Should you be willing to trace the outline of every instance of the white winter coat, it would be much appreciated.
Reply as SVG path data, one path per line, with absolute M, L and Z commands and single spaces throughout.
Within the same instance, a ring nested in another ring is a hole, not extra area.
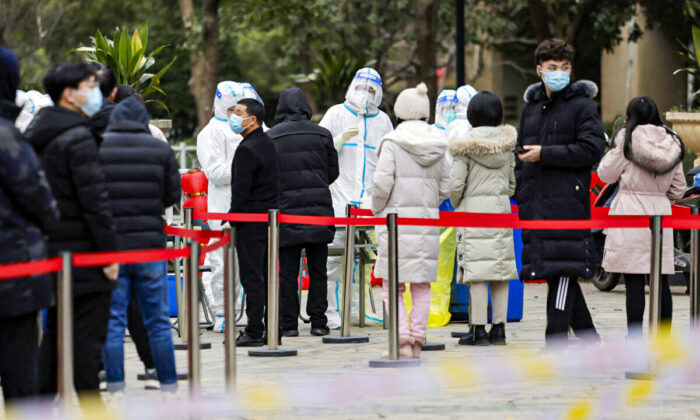
M 452 189 L 449 167 L 445 154 L 447 146 L 444 136 L 436 136 L 434 130 L 424 121 L 407 121 L 402 123 L 393 131 L 383 138 L 378 147 L 379 158 L 374 176 L 374 193 L 372 199 L 372 210 L 378 216 L 383 217 L 390 213 L 397 213 L 399 217 L 439 218 L 439 207 L 441 202 L 448 197 Z M 399 281 L 409 283 L 436 282 L 438 265 L 440 227 L 399 226 Z M 388 235 L 386 226 L 377 227 L 378 256 L 374 275 L 383 278 L 388 278 Z

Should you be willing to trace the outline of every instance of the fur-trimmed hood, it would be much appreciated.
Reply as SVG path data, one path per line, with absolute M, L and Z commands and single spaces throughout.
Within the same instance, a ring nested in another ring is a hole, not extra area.
M 599 90 L 597 85 L 593 82 L 588 80 L 580 80 L 567 86 L 561 93 L 568 97 L 583 95 L 591 99 L 595 98 L 598 94 Z M 538 82 L 531 85 L 526 89 L 523 97 L 525 102 L 528 103 L 543 101 L 548 99 L 543 82 Z
M 449 140 L 448 150 L 452 156 L 467 156 L 475 160 L 484 166 L 491 168 L 497 168 L 509 163 L 511 158 L 510 153 L 512 152 L 517 141 L 517 131 L 512 125 L 503 125 L 496 127 L 487 127 L 485 126 L 473 128 L 460 137 L 454 137 Z
M 630 149 L 631 153 L 631 161 L 643 169 L 656 175 L 663 175 L 673 170 L 682 159 L 682 145 L 680 140 L 674 132 L 662 126 L 650 125 L 642 125 L 636 127 L 632 133 Z M 617 135 L 615 143 L 620 147 L 624 147 L 625 137 L 626 133 L 625 129 L 621 129 Z
M 447 147 L 447 142 L 443 135 L 438 134 L 427 122 L 420 120 L 403 121 L 396 128 L 381 139 L 377 147 L 377 155 L 381 155 L 382 147 L 386 141 L 392 141 L 404 150 L 409 153 L 418 164 L 422 166 L 430 166 L 445 155 Z

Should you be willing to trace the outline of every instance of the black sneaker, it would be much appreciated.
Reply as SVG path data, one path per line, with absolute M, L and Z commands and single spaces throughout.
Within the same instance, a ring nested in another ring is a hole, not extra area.
M 155 368 L 145 369 L 144 376 L 144 388 L 147 390 L 160 390 L 160 384 L 158 380 L 157 372 Z
M 246 334 L 245 332 L 241 331 L 239 336 L 236 341 L 236 347 L 260 347 L 266 344 L 265 340 L 262 338 L 254 338 Z
M 281 330 L 281 335 L 285 337 L 298 337 L 299 335 L 299 331 L 296 329 L 285 329 Z
M 329 335 L 331 330 L 327 327 L 321 327 L 319 328 L 311 328 L 310 333 L 311 335 L 316 336 L 322 336 Z
M 489 340 L 490 344 L 495 345 L 506 345 L 506 341 L 505 326 L 504 324 L 493 324 L 489 332 Z
M 489 341 L 488 336 L 483 325 L 477 325 L 473 327 L 472 334 L 467 336 L 462 337 L 459 341 L 460 345 L 485 346 L 489 346 Z

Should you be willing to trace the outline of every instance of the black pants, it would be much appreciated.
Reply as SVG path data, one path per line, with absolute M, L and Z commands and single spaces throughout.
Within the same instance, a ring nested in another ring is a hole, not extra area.
M 131 293 L 127 314 L 128 327 L 131 338 L 135 345 L 140 359 L 144 365 L 145 369 L 154 369 L 155 367 L 147 331 L 144 324 L 143 315 L 139 301 L 135 291 L 134 282 L 132 282 Z
M 643 317 L 645 306 L 645 287 L 647 275 L 641 274 L 624 274 L 625 285 L 626 289 L 626 306 L 628 335 L 641 334 L 642 328 Z M 661 303 L 660 312 L 661 320 L 667 322 L 670 327 L 672 316 L 673 304 L 668 275 L 663 275 L 660 286 L 661 296 Z
M 577 336 L 590 336 L 588 338 L 599 339 L 580 286 L 577 279 L 566 277 L 548 278 L 547 313 L 547 325 L 545 335 L 546 342 L 550 344 L 567 338 L 570 327 Z
M 246 295 L 246 307 L 247 325 L 245 329 L 246 334 L 253 338 L 261 338 L 265 330 L 264 321 L 267 296 L 267 228 L 265 224 L 250 223 L 237 225 L 236 249 L 239 262 L 240 279 Z
M 98 375 L 102 362 L 101 352 L 105 342 L 109 317 L 111 291 L 86 294 L 75 297 L 73 301 L 73 322 L 74 384 L 79 397 L 95 397 L 99 402 L 99 384 Z M 52 395 L 57 393 L 57 316 L 56 307 L 48 309 L 46 320 L 46 327 L 40 349 L 40 367 L 39 380 L 41 393 Z
M 312 328 L 324 328 L 328 325 L 325 313 L 328 305 L 327 298 L 327 268 L 328 248 L 327 244 L 306 244 L 297 246 L 280 247 L 280 276 L 282 324 L 283 329 L 294 330 L 298 328 L 298 319 L 300 311 L 300 304 L 298 296 L 298 278 L 300 263 L 301 251 L 305 248 L 310 280 L 306 311 L 310 318 Z
M 38 357 L 39 353 L 38 340 L 38 324 L 37 313 L 33 312 L 18 317 L 0 318 L 0 375 L 4 400 L 6 404 L 18 399 L 23 399 L 38 394 L 39 390 L 38 381 Z

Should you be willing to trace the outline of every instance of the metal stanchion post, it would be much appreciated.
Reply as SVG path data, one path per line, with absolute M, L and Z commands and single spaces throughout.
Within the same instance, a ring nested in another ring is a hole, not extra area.
M 354 268 L 355 230 L 355 226 L 349 224 L 346 228 L 346 233 L 344 254 L 343 299 L 341 323 L 341 334 L 339 337 L 329 336 L 323 338 L 323 343 L 365 343 L 370 341 L 368 335 L 351 335 L 351 313 L 352 287 Z M 346 207 L 346 213 L 347 217 L 351 217 L 351 210 L 357 206 L 349 204 Z
M 656 336 L 659 332 L 661 299 L 660 292 L 660 287 L 662 276 L 662 252 L 663 246 L 662 216 L 652 216 L 650 228 L 651 230 L 651 253 L 649 293 L 649 333 L 650 337 Z M 657 362 L 652 357 L 648 371 L 644 372 L 626 372 L 626 378 L 630 379 L 645 380 L 649 380 L 656 376 L 658 369 Z
M 199 243 L 194 240 L 189 240 L 191 252 L 188 265 L 189 271 L 186 277 L 187 303 L 186 301 L 188 316 L 187 320 L 188 352 L 189 384 L 190 397 L 197 397 L 200 391 L 201 373 L 201 364 L 199 326 L 199 288 L 198 279 Z
M 691 327 L 696 327 L 698 323 L 698 318 L 700 318 L 700 300 L 698 291 L 698 287 L 700 279 L 700 231 L 694 228 L 691 232 L 691 254 L 690 299 L 690 319 Z M 692 215 L 700 215 L 700 208 L 694 206 L 691 210 Z
M 65 410 L 69 410 L 72 406 L 72 398 L 74 387 L 73 339 L 72 276 L 72 254 L 69 252 L 61 252 L 62 267 L 58 274 L 57 291 L 57 353 L 58 357 L 57 370 L 57 384 L 59 404 Z
M 225 231 L 230 235 L 230 240 L 224 249 L 224 310 L 225 314 L 224 331 L 225 355 L 225 378 L 226 388 L 229 393 L 235 391 L 236 375 L 236 348 L 235 325 L 236 312 L 235 303 L 236 299 L 235 290 L 235 284 L 237 268 L 235 256 L 235 228 L 230 228 Z
M 398 238 L 397 213 L 390 213 L 387 217 L 388 239 L 388 256 L 389 306 L 388 310 L 389 320 L 389 352 L 388 359 L 371 360 L 369 364 L 372 367 L 399 367 L 416 366 L 420 364 L 420 359 L 399 359 L 399 340 L 398 309 L 399 295 L 398 291 L 399 277 L 398 250 Z
M 279 300 L 278 296 L 279 288 L 279 210 L 274 209 L 268 211 L 268 268 L 267 301 L 267 320 L 266 325 L 267 349 L 252 349 L 248 351 L 249 356 L 256 357 L 277 357 L 296 356 L 298 351 L 290 349 L 278 349 L 279 331 Z

